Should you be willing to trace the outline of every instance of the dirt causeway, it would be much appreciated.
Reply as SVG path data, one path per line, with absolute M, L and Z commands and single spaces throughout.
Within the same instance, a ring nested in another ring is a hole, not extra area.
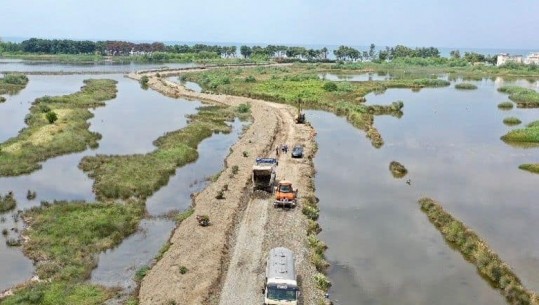
M 269 249 L 278 246 L 288 247 L 295 253 L 301 294 L 300 304 L 315 304 L 326 303 L 322 291 L 317 288 L 313 280 L 316 270 L 309 260 L 310 253 L 306 233 L 308 220 L 301 212 L 302 197 L 314 194 L 312 189 L 314 173 L 312 160 L 315 150 L 314 131 L 310 125 L 294 124 L 295 108 L 285 105 L 241 97 L 200 93 L 193 92 L 176 83 L 168 81 L 162 78 L 177 75 L 180 71 L 160 72 L 160 79 L 155 72 L 144 73 L 151 78 L 148 84 L 151 88 L 169 96 L 197 99 L 207 102 L 237 106 L 242 103 L 250 103 L 253 122 L 234 146 L 225 161 L 225 169 L 216 181 L 194 196 L 195 215 L 207 214 L 212 225 L 205 227 L 200 227 L 193 216 L 189 218 L 176 228 L 170 240 L 171 246 L 160 261 L 156 263 L 142 281 L 139 294 L 140 304 L 263 304 L 263 296 L 261 292 L 264 282 L 265 263 Z M 288 155 L 280 154 L 276 178 L 291 180 L 299 192 L 299 204 L 295 209 L 287 210 L 273 208 L 271 196 L 253 196 L 251 189 L 251 169 L 256 157 L 274 157 L 276 145 L 286 144 L 290 147 L 297 143 L 305 146 L 305 157 L 300 159 L 293 159 Z M 224 193 L 224 199 L 215 199 L 216 195 L 226 184 L 229 188 Z M 138 79 L 144 75 L 132 73 L 129 78 Z M 189 270 L 181 275 L 179 267 L 185 267 Z M 232 166 L 239 166 L 237 174 L 232 173 Z

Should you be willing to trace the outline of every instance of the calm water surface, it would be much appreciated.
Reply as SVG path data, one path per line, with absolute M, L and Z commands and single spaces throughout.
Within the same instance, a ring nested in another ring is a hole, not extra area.
M 237 120 L 232 124 L 233 130 L 228 134 L 216 134 L 200 143 L 198 147 L 199 157 L 195 162 L 178 169 L 176 175 L 170 178 L 169 183 L 154 194 L 146 201 L 147 212 L 154 218 L 150 220 L 145 220 L 140 224 L 138 232 L 124 240 L 117 248 L 106 251 L 100 255 L 98 267 L 93 271 L 91 281 L 108 286 L 119 286 L 128 289 L 136 287 L 133 277 L 136 271 L 144 265 L 149 265 L 160 249 L 168 239 L 175 225 L 173 221 L 158 217 L 172 211 L 183 211 L 191 205 L 191 194 L 202 190 L 209 183 L 206 178 L 218 172 L 224 167 L 223 161 L 229 153 L 229 149 L 237 140 L 242 130 L 242 123 Z
M 530 289 L 539 290 L 539 243 L 532 232 L 539 230 L 539 208 L 537 204 L 539 176 L 519 170 L 517 165 L 527 162 L 538 162 L 539 150 L 512 148 L 498 139 L 509 130 L 501 121 L 507 116 L 517 116 L 525 123 L 539 119 L 539 111 L 514 109 L 510 111 L 500 111 L 496 106 L 499 102 L 507 100 L 507 96 L 496 91 L 503 81 L 484 80 L 476 83 L 480 89 L 471 91 L 459 91 L 451 87 L 439 89 L 424 89 L 419 92 L 403 89 L 388 90 L 384 95 L 367 95 L 368 104 L 386 104 L 402 99 L 405 103 L 403 118 L 399 119 L 387 116 L 377 117 L 375 123 L 386 143 L 381 149 L 374 149 L 363 133 L 352 127 L 343 119 L 327 113 L 314 111 L 307 114 L 318 132 L 319 150 L 315 159 L 317 194 L 320 198 L 322 238 L 329 246 L 327 256 L 331 263 L 330 276 L 334 284 L 330 296 L 338 304 L 505 304 L 504 299 L 477 274 L 475 267 L 464 260 L 458 251 L 453 251 L 419 208 L 417 200 L 426 195 L 440 201 L 448 211 L 477 231 L 516 272 Z M 404 179 L 394 179 L 387 168 L 392 160 L 402 162 L 410 172 Z
M 116 98 L 107 102 L 106 106 L 94 110 L 95 117 L 90 120 L 91 130 L 102 134 L 98 149 L 52 158 L 42 163 L 43 168 L 30 174 L 17 177 L 0 177 L 0 194 L 5 194 L 9 191 L 13 191 L 18 202 L 17 209 L 23 209 L 38 205 L 41 200 L 94 200 L 92 189 L 92 181 L 77 167 L 82 157 L 100 154 L 120 154 L 145 153 L 154 150 L 153 141 L 168 131 L 177 130 L 187 125 L 186 115 L 195 113 L 200 103 L 169 98 L 150 90 L 142 90 L 138 83 L 118 75 L 103 76 L 117 80 L 119 93 Z M 84 79 L 102 77 L 94 75 L 73 75 L 65 76 L 30 77 L 30 85 L 18 94 L 28 101 L 18 103 L 10 98 L 3 104 L 13 108 L 0 108 L 0 118 L 1 130 L 4 140 L 17 134 L 18 128 L 5 131 L 4 127 L 10 127 L 4 122 L 14 117 L 23 122 L 32 98 L 44 95 L 54 95 L 70 93 L 78 91 Z M 19 248 L 7 248 L 3 236 L 0 246 L 0 291 L 28 279 L 33 271 L 32 262 L 22 255 Z M 21 220 L 15 223 L 11 211 L 0 215 L 0 229 L 7 228 L 10 232 L 8 237 L 14 237 L 18 235 L 9 229 L 14 228 L 22 230 Z M 29 189 L 37 192 L 37 198 L 31 201 L 26 199 L 26 193 Z M 32 86 L 32 81 L 38 79 L 39 84 Z M 152 232 L 158 229 L 149 226 L 148 231 Z

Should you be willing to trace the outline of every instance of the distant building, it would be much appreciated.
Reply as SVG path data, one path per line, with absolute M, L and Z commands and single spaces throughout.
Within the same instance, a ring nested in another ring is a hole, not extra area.
M 495 65 L 499 66 L 503 65 L 509 62 L 512 62 L 522 64 L 539 64 L 539 53 L 531 53 L 525 58 L 521 55 L 516 55 L 512 56 L 506 53 L 502 53 L 497 56 L 497 64 Z
M 525 64 L 534 64 L 539 65 L 539 53 L 532 53 L 528 55 L 528 57 L 524 60 Z

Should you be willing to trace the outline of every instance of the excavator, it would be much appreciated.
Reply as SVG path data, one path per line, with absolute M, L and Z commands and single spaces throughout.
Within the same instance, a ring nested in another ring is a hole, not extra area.
M 302 113 L 302 110 L 301 105 L 303 101 L 300 99 L 298 99 L 297 104 L 298 113 L 295 119 L 295 121 L 297 124 L 301 124 L 305 123 L 305 113 Z

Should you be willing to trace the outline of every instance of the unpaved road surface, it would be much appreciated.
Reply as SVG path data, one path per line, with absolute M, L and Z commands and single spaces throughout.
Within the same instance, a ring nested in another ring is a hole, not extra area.
M 317 304 L 323 293 L 316 288 L 312 278 L 316 271 L 310 261 L 306 234 L 307 220 L 301 213 L 301 199 L 299 207 L 290 210 L 274 209 L 271 198 L 251 198 L 250 186 L 251 169 L 257 156 L 274 156 L 276 145 L 287 143 L 291 148 L 296 142 L 305 145 L 305 158 L 292 160 L 289 155 L 280 155 L 276 178 L 291 180 L 301 196 L 312 193 L 312 180 L 314 173 L 312 162 L 314 149 L 313 128 L 307 125 L 295 124 L 293 120 L 295 109 L 289 106 L 241 97 L 192 92 L 177 84 L 150 75 L 149 86 L 169 96 L 181 96 L 210 102 L 236 106 L 242 103 L 250 103 L 253 122 L 234 146 L 225 161 L 226 167 L 217 180 L 194 197 L 195 214 L 208 214 L 211 223 L 209 227 L 199 227 L 194 217 L 189 218 L 176 228 L 170 241 L 171 246 L 160 261 L 156 263 L 142 281 L 139 294 L 139 304 L 263 304 L 262 292 L 266 256 L 270 248 L 278 246 L 289 247 L 295 254 L 302 294 L 303 304 Z M 225 199 L 216 199 L 214 195 L 226 185 L 228 189 L 225 193 Z M 239 168 L 238 173 L 233 174 L 231 169 L 236 164 Z M 139 79 L 141 74 L 129 74 L 130 78 Z M 181 275 L 181 267 L 186 267 L 189 271 Z

